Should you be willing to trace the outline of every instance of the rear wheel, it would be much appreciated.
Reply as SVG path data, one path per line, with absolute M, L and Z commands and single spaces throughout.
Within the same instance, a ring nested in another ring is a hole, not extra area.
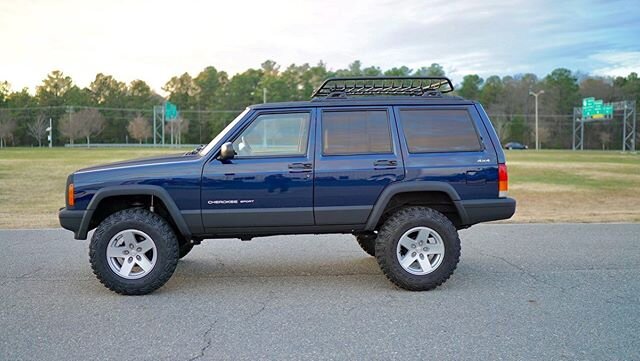
M 389 280 L 401 288 L 414 291 L 421 291 L 430 290 L 444 283 L 452 274 L 457 266 L 460 255 L 460 240 L 456 229 L 450 220 L 441 213 L 427 207 L 408 207 L 398 211 L 389 217 L 382 226 L 378 234 L 375 252 L 377 260 L 383 272 Z
M 188 241 L 184 241 L 186 242 L 181 242 L 179 246 L 179 259 L 181 259 L 187 255 L 193 249 L 194 245 L 194 244 Z
M 147 210 L 141 209 L 128 209 L 112 214 L 99 224 L 90 242 L 90 262 L 94 273 L 101 283 L 114 292 L 126 295 L 141 295 L 150 293 L 164 285 L 172 275 L 176 267 L 179 254 L 178 240 L 169 224 L 160 216 Z

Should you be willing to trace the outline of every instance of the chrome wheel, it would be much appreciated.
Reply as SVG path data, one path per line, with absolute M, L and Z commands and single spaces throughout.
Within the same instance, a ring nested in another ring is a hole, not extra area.
M 426 227 L 414 227 L 403 234 L 398 243 L 396 253 L 398 261 L 404 270 L 414 275 L 425 275 L 431 273 L 439 267 L 444 257 L 445 249 L 443 241 L 440 235 L 433 229 Z
M 157 248 L 152 238 L 144 232 L 133 229 L 127 229 L 116 234 L 110 241 L 107 247 L 106 255 L 109 266 L 114 273 L 123 278 L 128 279 L 138 279 L 143 277 L 153 270 L 157 259 Z

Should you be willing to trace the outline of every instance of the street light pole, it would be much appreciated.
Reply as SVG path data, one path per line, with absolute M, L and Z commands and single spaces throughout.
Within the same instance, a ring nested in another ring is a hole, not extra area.
M 544 90 L 540 90 L 539 92 L 535 93 L 530 91 L 529 94 L 535 97 L 535 147 L 536 151 L 538 151 L 540 147 L 539 138 L 539 127 L 538 106 L 538 96 L 542 94 L 544 94 Z

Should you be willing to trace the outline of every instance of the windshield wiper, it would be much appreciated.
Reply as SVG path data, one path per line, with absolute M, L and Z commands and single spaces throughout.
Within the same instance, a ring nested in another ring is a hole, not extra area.
M 184 155 L 194 155 L 199 153 L 204 147 L 203 143 L 194 149 L 190 151 L 185 153 Z

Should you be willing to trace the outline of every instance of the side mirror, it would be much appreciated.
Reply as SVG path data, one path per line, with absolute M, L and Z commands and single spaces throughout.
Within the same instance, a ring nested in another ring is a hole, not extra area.
M 233 149 L 233 145 L 231 142 L 227 142 L 222 145 L 220 150 L 220 154 L 218 158 L 220 160 L 226 160 L 233 159 L 236 154 L 235 150 Z

